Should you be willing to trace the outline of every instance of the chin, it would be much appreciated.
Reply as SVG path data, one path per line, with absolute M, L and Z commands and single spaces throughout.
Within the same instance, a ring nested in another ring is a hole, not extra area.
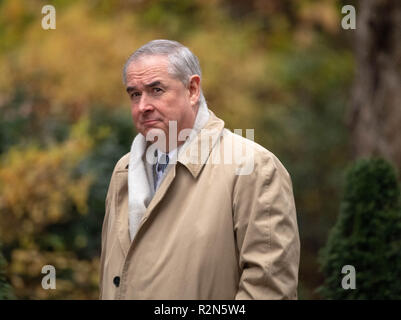
M 167 138 L 165 132 L 161 128 L 155 127 L 147 127 L 149 128 L 145 128 L 142 133 L 144 136 L 149 138 L 149 140 L 147 139 L 148 141 L 155 142 L 158 140 L 158 137 L 162 137 L 164 136 L 166 140 Z

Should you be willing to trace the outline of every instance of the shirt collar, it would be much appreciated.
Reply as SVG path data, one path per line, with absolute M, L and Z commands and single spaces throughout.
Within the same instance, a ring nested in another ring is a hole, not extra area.
M 168 155 L 169 159 L 173 159 L 173 158 L 177 152 L 177 151 L 179 148 L 180 147 L 176 148 L 167 153 L 165 153 L 162 151 L 158 149 L 156 149 L 157 154 L 157 158 L 158 158 L 157 160 L 160 164 L 161 158 L 164 155 Z

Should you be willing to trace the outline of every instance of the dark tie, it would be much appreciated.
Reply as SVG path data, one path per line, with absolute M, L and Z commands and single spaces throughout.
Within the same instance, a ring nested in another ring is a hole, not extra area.
M 163 173 L 168 164 L 169 160 L 169 158 L 167 154 L 162 154 L 162 155 L 156 165 L 156 170 L 157 172 L 161 172 Z

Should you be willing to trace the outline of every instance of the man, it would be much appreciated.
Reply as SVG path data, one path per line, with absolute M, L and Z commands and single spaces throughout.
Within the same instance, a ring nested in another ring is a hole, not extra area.
M 124 83 L 131 102 L 132 117 L 138 133 L 132 144 L 131 152 L 122 157 L 115 166 L 106 199 L 106 212 L 103 225 L 100 282 L 100 298 L 105 299 L 297 299 L 297 289 L 300 245 L 290 176 L 278 159 L 263 147 L 224 128 L 224 122 L 208 109 L 201 88 L 201 73 L 198 60 L 189 49 L 175 41 L 156 40 L 148 43 L 133 53 L 124 67 Z M 227 161 L 227 155 L 237 154 L 234 161 Z

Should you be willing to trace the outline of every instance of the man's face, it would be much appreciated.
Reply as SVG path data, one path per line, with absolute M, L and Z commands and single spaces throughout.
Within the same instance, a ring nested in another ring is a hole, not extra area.
M 126 89 L 131 101 L 131 112 L 136 129 L 146 137 L 149 131 L 153 129 L 161 129 L 165 134 L 168 142 L 169 137 L 168 133 L 169 121 L 177 120 L 177 129 L 178 133 L 183 129 L 193 127 L 194 122 L 197 110 L 196 105 L 199 94 L 199 85 L 200 80 L 198 76 L 192 76 L 187 88 L 182 82 L 172 77 L 168 72 L 168 58 L 164 56 L 146 56 L 134 61 L 127 67 L 126 76 Z

